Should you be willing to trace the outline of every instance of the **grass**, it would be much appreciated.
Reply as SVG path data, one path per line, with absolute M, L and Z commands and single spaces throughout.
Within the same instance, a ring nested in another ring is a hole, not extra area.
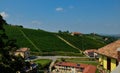
M 77 56 L 81 56 L 83 55 L 79 54 L 79 50 L 74 48 L 67 44 L 56 36 L 57 35 L 61 36 L 63 38 L 68 41 L 68 42 L 81 50 L 92 49 L 96 49 L 101 47 L 105 45 L 106 44 L 102 41 L 101 37 L 86 35 L 78 36 L 72 36 L 68 34 L 64 34 L 54 33 L 48 32 L 41 30 L 39 30 L 24 28 L 14 26 L 6 25 L 4 26 L 5 28 L 7 36 L 8 34 L 9 39 L 13 39 L 17 41 L 16 43 L 18 46 L 19 47 L 26 47 L 30 48 L 31 52 L 35 53 L 33 54 L 44 55 L 66 55 L 73 56 L 71 55 Z
M 86 50 L 86 49 L 98 49 L 98 48 L 102 47 L 107 44 L 103 42 L 105 40 L 101 39 L 101 37 L 96 37 L 96 36 L 94 37 L 94 36 L 82 35 L 82 36 L 72 36 L 70 34 L 57 34 L 78 48 L 82 50 Z M 101 39 L 101 40 L 100 39 Z M 101 41 L 102 40 L 102 41 Z
M 28 36 L 30 40 L 43 52 L 50 52 L 57 51 L 72 52 L 79 52 L 79 51 L 66 44 L 66 43 L 62 41 L 58 38 L 52 33 L 39 30 L 24 29 L 21 30 L 27 35 L 27 38 Z
M 33 52 L 39 52 L 39 50 L 43 52 L 54 52 L 52 51 L 60 52 L 58 51 L 67 52 L 71 52 L 78 53 L 79 51 L 73 48 L 64 42 L 62 41 L 58 38 L 52 33 L 41 30 L 36 30 L 24 28 L 22 28 L 14 26 L 7 26 L 9 25 L 5 26 L 6 32 L 10 39 L 14 39 L 18 42 L 16 44 L 20 47 L 26 47 L 31 48 L 29 49 Z M 22 34 L 24 33 L 26 36 L 26 37 Z M 23 33 L 20 32 L 22 31 Z M 31 43 L 32 41 L 32 45 Z M 37 46 L 37 50 L 36 48 Z
M 93 60 L 89 58 L 65 58 L 63 59 L 67 62 L 71 62 L 84 64 L 89 64 L 97 66 L 98 64 L 99 63 L 95 60 Z M 61 59 L 58 59 L 58 61 L 61 61 Z
M 8 35 L 9 39 L 13 39 L 16 40 L 16 45 L 17 43 L 18 47 L 25 47 L 34 48 L 34 47 L 23 35 L 19 30 L 20 28 L 19 27 L 11 26 L 5 26 L 6 34 Z M 31 49 L 31 51 L 38 51 L 35 49 Z
M 51 60 L 47 59 L 41 59 L 33 61 L 40 66 L 41 66 L 41 69 L 44 69 L 47 65 L 48 67 L 51 62 Z

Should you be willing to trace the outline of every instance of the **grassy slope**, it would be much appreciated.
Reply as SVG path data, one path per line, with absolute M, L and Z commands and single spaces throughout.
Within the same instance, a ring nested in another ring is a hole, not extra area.
M 18 29 L 19 29 L 19 27 L 9 26 L 5 26 L 6 33 L 9 37 L 9 39 L 16 39 L 17 42 L 15 43 L 20 47 L 27 47 L 34 48 L 33 44 L 32 46 L 30 42 L 29 44 L 29 42 Z M 32 51 L 38 51 L 36 49 L 32 49 Z
M 85 49 L 96 49 L 101 47 L 104 46 L 105 44 L 103 41 L 100 37 L 94 36 L 94 37 L 93 36 L 83 35 L 82 36 L 72 36 L 67 34 L 59 34 L 59 36 L 60 36 L 75 46 L 81 49 L 81 50 L 85 50 Z M 100 40 L 101 39 L 101 40 Z M 102 41 L 101 41 L 102 40 Z
M 39 65 L 39 63 L 42 67 L 43 68 L 47 65 L 49 65 L 51 61 L 52 60 L 46 59 L 41 59 L 33 61 Z
M 32 49 L 30 50 L 34 52 L 38 52 L 38 50 L 36 48 L 36 46 L 39 50 L 40 48 L 40 51 L 45 52 L 55 52 L 55 51 L 59 52 L 57 51 L 62 52 L 79 52 L 79 51 L 73 48 L 58 38 L 57 39 L 56 34 L 52 33 L 41 30 L 35 30 L 31 29 L 23 28 L 12 26 L 5 26 L 6 31 L 7 35 L 11 38 L 9 39 L 16 39 L 17 41 L 18 46 L 23 47 L 28 47 Z M 85 35 L 81 36 L 73 36 L 66 34 L 57 34 L 58 35 L 65 39 L 66 40 L 70 43 L 79 48 L 83 50 L 88 49 L 92 49 L 96 48 L 96 49 L 101 47 L 105 45 L 106 44 L 102 41 L 104 40 L 100 38 L 102 37 L 96 36 Z M 23 34 L 23 33 L 28 37 L 30 41 L 28 41 Z M 32 43 L 29 42 L 31 41 Z
M 37 52 L 38 50 L 26 39 L 20 31 L 21 29 L 29 39 L 43 52 L 51 52 L 56 51 L 71 52 L 79 52 L 79 51 L 71 47 L 64 42 L 57 38 L 54 34 L 40 30 L 36 30 L 30 29 L 21 28 L 13 26 L 5 26 L 6 31 L 7 35 L 11 38 L 9 39 L 15 39 L 17 40 L 17 44 L 21 47 L 27 47 L 31 48 L 31 51 Z

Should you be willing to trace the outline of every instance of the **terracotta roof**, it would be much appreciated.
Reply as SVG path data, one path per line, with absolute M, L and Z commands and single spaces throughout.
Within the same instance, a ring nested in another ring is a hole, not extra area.
M 19 51 L 24 52 L 30 49 L 28 48 L 21 48 L 15 51 Z
M 98 50 L 94 49 L 90 49 L 88 50 L 83 51 L 85 52 L 96 52 Z
M 78 34 L 78 35 L 83 33 L 77 32 L 72 32 L 72 34 Z
M 117 48 L 119 48 L 120 46 L 120 40 L 118 40 L 105 46 L 99 49 L 98 49 L 97 53 L 108 56 L 109 57 L 111 57 L 117 59 L 118 55 L 117 54 Z
M 96 66 L 85 64 L 80 64 L 69 62 L 59 62 L 55 64 L 58 66 L 67 66 L 77 68 L 84 68 L 83 73 L 95 73 L 97 68 Z
M 92 65 L 90 65 L 86 67 L 83 71 L 83 73 L 96 73 L 97 67 Z
M 88 64 L 80 64 L 69 62 L 59 62 L 54 65 L 61 66 L 66 66 L 78 68 L 84 68 L 88 66 Z

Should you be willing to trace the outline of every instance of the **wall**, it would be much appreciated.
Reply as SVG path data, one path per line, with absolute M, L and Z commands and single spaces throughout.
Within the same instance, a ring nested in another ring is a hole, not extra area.
M 103 56 L 101 55 L 99 55 L 99 59 L 100 65 L 103 65 Z
M 103 68 L 107 69 L 107 57 L 105 55 L 103 58 Z
M 115 69 L 116 67 L 116 59 L 111 59 L 111 71 Z

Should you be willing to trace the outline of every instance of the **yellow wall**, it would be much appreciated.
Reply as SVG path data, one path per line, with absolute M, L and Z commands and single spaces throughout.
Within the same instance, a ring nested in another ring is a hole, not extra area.
M 111 71 L 115 69 L 116 67 L 116 60 L 115 59 L 111 59 Z
M 99 60 L 100 64 L 103 65 L 103 68 L 107 69 L 107 57 L 106 56 L 100 55 Z M 116 67 L 116 59 L 112 59 L 111 57 L 111 71 L 115 69 Z
M 99 59 L 100 65 L 103 65 L 103 56 L 101 55 L 100 54 Z
M 107 69 L 107 57 L 105 55 L 103 58 L 103 68 Z
M 24 59 L 24 53 L 20 52 L 15 52 L 15 55 L 18 56 L 19 55 L 23 57 Z

